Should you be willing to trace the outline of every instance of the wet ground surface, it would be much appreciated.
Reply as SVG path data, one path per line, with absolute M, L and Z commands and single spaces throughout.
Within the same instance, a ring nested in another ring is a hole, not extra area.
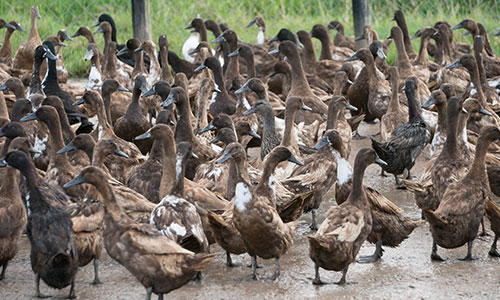
M 473 248 L 473 261 L 459 261 L 466 253 L 466 246 L 451 250 L 439 249 L 439 253 L 449 260 L 442 262 L 434 262 L 430 261 L 431 239 L 428 223 L 417 229 L 397 248 L 385 248 L 384 256 L 379 262 L 368 264 L 352 263 L 347 276 L 348 285 L 342 286 L 331 284 L 316 286 L 311 283 L 314 273 L 314 266 L 308 255 L 307 236 L 313 233 L 309 230 L 310 214 L 301 217 L 292 248 L 281 258 L 281 277 L 275 282 L 266 282 L 264 278 L 269 278 L 274 272 L 274 260 L 258 260 L 264 267 L 258 270 L 258 275 L 264 279 L 255 282 L 246 280 L 250 273 L 250 268 L 245 267 L 229 268 L 225 266 L 225 253 L 216 245 L 212 246 L 212 252 L 220 253 L 207 267 L 203 272 L 203 279 L 201 283 L 191 283 L 167 295 L 165 299 L 431 299 L 500 299 L 500 259 L 489 257 L 488 252 L 493 236 L 486 222 L 489 236 L 476 238 Z M 100 274 L 103 284 L 96 286 L 90 284 L 93 279 L 93 268 L 92 263 L 80 269 L 77 275 L 76 294 L 79 299 L 144 299 L 145 289 L 128 271 L 109 257 L 103 249 L 103 256 L 100 262 Z M 29 243 L 26 237 L 22 238 L 18 255 L 10 263 L 4 280 L 0 282 L 0 299 L 31 299 L 35 292 L 34 275 L 31 269 L 29 257 Z M 405 214 L 415 219 L 420 218 L 420 211 L 415 204 L 413 195 L 407 191 L 395 189 L 393 177 L 379 177 L 379 168 L 373 164 L 367 171 L 365 177 L 365 184 L 377 189 L 404 210 Z M 51 289 L 42 283 L 42 292 L 61 299 L 69 293 L 69 288 L 58 290 Z M 352 144 L 351 163 L 360 147 L 369 147 L 370 139 L 354 140 Z M 341 273 L 320 270 L 322 281 L 335 282 L 340 279 Z M 428 162 L 423 154 L 412 171 L 412 176 L 418 176 Z M 322 222 L 326 210 L 334 204 L 334 199 L 323 201 L 318 214 Z M 376 134 L 378 126 L 362 124 L 360 131 L 362 135 Z M 371 254 L 374 250 L 374 245 L 365 242 L 360 252 L 361 256 Z M 234 256 L 234 261 L 245 265 L 250 263 L 250 258 L 246 255 Z

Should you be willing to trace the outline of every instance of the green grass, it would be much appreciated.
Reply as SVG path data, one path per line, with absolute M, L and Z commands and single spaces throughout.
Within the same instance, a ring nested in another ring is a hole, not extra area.
M 277 0 L 273 1 L 257 0 L 250 1 L 208 0 L 203 3 L 191 3 L 187 1 L 169 1 L 151 0 L 152 35 L 155 43 L 159 34 L 166 34 L 170 43 L 170 49 L 180 54 L 183 42 L 189 35 L 188 31 L 183 29 L 198 12 L 204 20 L 209 18 L 226 23 L 237 32 L 240 38 L 246 42 L 256 42 L 257 28 L 244 29 L 256 13 L 263 16 L 266 22 L 268 38 L 274 36 L 280 28 L 286 27 L 295 32 L 301 29 L 309 31 L 314 24 L 321 23 L 325 24 L 335 19 L 344 23 L 348 35 L 353 35 L 352 23 L 351 0 L 346 2 L 313 0 Z M 494 51 L 500 44 L 500 39 L 492 36 L 499 24 L 500 9 L 495 1 L 451 0 L 435 1 L 427 0 L 421 1 L 371 1 L 371 24 L 378 32 L 381 38 L 385 38 L 396 23 L 391 21 L 393 13 L 396 9 L 403 9 L 411 35 L 419 28 L 433 25 L 437 20 L 445 20 L 454 25 L 466 17 L 472 18 L 482 23 L 489 32 Z M 38 4 L 42 19 L 38 21 L 38 29 L 42 40 L 50 35 L 55 35 L 59 29 L 65 28 L 70 36 L 81 26 L 89 26 L 95 23 L 99 14 L 105 12 L 111 14 L 115 20 L 118 30 L 118 42 L 123 43 L 132 36 L 131 13 L 131 5 L 129 0 L 116 0 L 112 3 L 102 0 L 46 0 Z M 86 44 L 86 39 L 80 37 L 68 43 L 68 47 L 62 51 L 66 65 L 72 77 L 85 77 L 89 69 L 89 63 L 83 61 Z M 12 0 L 0 6 L 0 17 L 9 20 L 17 20 L 28 32 L 30 27 L 29 8 L 35 1 Z M 28 33 L 16 32 L 12 38 L 13 50 L 28 37 Z M 455 33 L 455 40 L 471 42 L 471 37 L 462 37 L 463 29 Z M 395 47 L 392 46 L 388 58 L 389 64 L 395 59 Z M 97 35 L 96 40 L 102 49 L 103 37 Z M 412 44 L 417 51 L 419 40 L 415 40 Z M 315 45 L 319 50 L 319 42 L 314 40 Z

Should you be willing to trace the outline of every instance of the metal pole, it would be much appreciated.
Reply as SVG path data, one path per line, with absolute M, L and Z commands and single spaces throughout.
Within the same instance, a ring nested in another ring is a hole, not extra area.
M 147 40 L 152 40 L 151 35 L 151 30 L 150 7 L 150 0 L 132 0 L 132 14 L 133 32 L 134 38 L 136 38 L 143 42 Z
M 363 34 L 363 26 L 370 24 L 369 0 L 352 0 L 353 17 L 354 25 L 355 37 L 359 36 Z M 363 39 L 363 40 L 356 41 L 355 45 L 356 49 L 368 47 L 367 41 Z

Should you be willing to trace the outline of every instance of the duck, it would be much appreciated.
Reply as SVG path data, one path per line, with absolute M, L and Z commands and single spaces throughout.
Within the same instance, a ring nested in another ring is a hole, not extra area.
M 408 99 L 409 111 L 409 118 L 408 123 L 396 127 L 388 141 L 383 143 L 377 141 L 372 138 L 372 147 L 377 153 L 387 164 L 382 166 L 383 170 L 394 175 L 397 186 L 401 185 L 396 175 L 402 174 L 405 169 L 409 175 L 411 169 L 415 163 L 416 159 L 425 147 L 431 140 L 431 134 L 429 129 L 423 120 L 418 110 L 415 97 L 416 79 L 414 76 L 410 76 L 406 82 L 405 87 L 405 93 Z
M 320 280 L 319 268 L 337 271 L 342 271 L 342 278 L 336 283 L 342 285 L 346 283 L 346 277 L 349 266 L 355 259 L 363 243 L 368 237 L 372 229 L 372 217 L 368 200 L 362 185 L 364 172 L 369 165 L 373 163 L 384 164 L 385 162 L 379 159 L 375 151 L 368 148 L 363 148 L 357 153 L 355 161 L 353 179 L 353 188 L 346 201 L 339 205 L 331 207 L 327 212 L 325 219 L 314 236 L 308 236 L 309 246 L 309 256 L 314 263 L 315 267 L 315 278 L 312 283 L 319 285 L 324 283 Z
M 473 162 L 465 176 L 456 182 L 450 184 L 445 191 L 437 210 L 424 209 L 425 216 L 429 223 L 433 239 L 433 246 L 431 258 L 439 260 L 443 260 L 437 252 L 437 245 L 446 248 L 457 248 L 467 243 L 467 254 L 463 260 L 472 260 L 472 244 L 478 232 L 479 225 L 484 214 L 487 197 L 490 193 L 485 165 L 485 157 L 489 144 L 500 139 L 500 130 L 494 126 L 486 126 L 481 130 L 476 151 L 476 155 Z
M 336 30 L 337 32 L 333 40 L 334 45 L 338 47 L 345 47 L 355 51 L 355 43 L 354 38 L 346 36 L 345 37 L 344 30 L 344 25 L 340 22 L 335 20 L 330 22 L 326 27 L 330 30 Z
M 88 79 L 86 86 L 86 90 L 100 90 L 103 84 L 101 72 L 101 63 L 98 56 L 97 51 L 98 51 L 97 46 L 93 43 L 89 43 L 87 46 L 86 53 L 83 61 L 91 61 L 91 67 Z
M 115 124 L 118 118 L 122 117 L 126 113 L 130 100 L 129 90 L 122 85 L 115 79 L 106 79 L 102 84 L 101 93 L 104 104 L 106 114 L 107 118 L 111 125 Z M 115 93 L 118 91 L 127 93 L 128 94 L 120 93 Z M 146 108 L 141 107 L 142 111 L 144 112 Z
M 234 99 L 229 95 L 226 88 L 226 84 L 223 77 L 222 70 L 220 63 L 215 57 L 208 57 L 200 66 L 195 69 L 195 72 L 198 72 L 208 67 L 213 73 L 215 86 L 221 93 L 216 93 L 216 96 L 212 98 L 211 103 L 209 109 L 209 113 L 213 116 L 223 113 L 230 115 L 234 114 L 236 110 L 236 103 Z
M 105 215 L 104 245 L 109 255 L 128 270 L 146 289 L 146 298 L 150 299 L 152 292 L 159 294 L 161 299 L 164 294 L 180 287 L 188 282 L 214 258 L 216 254 L 196 254 L 183 248 L 175 242 L 161 234 L 153 225 L 138 223 L 127 216 L 120 205 L 116 200 L 112 189 L 107 182 L 108 176 L 100 169 L 96 167 L 87 167 L 75 178 L 65 185 L 70 186 L 87 182 L 95 186 L 102 196 L 103 203 L 106 208 Z M 154 272 L 150 269 L 154 265 Z M 174 266 L 168 268 L 164 266 Z
M 428 76 L 428 81 L 429 81 L 433 74 L 431 73 L 428 75 L 426 74 L 430 72 L 436 72 L 441 67 L 435 62 L 429 60 L 428 56 L 430 53 L 429 49 L 433 47 L 431 47 L 430 39 L 435 37 L 436 29 L 432 27 L 426 27 L 418 30 L 411 38 L 412 40 L 417 38 L 421 38 L 420 46 L 418 54 L 416 58 L 412 62 L 413 66 L 416 67 L 416 73 L 422 73 L 426 76 Z
M 114 131 L 117 136 L 127 141 L 136 143 L 136 144 L 143 154 L 148 153 L 153 143 L 147 142 L 138 142 L 134 141 L 135 136 L 137 136 L 147 131 L 151 126 L 147 119 L 142 113 L 139 103 L 141 93 L 146 93 L 148 90 L 146 86 L 147 82 L 145 75 L 138 75 L 134 80 L 134 86 L 132 100 L 129 105 L 125 114 L 121 117 L 117 119 L 114 125 Z
M 8 265 L 8 262 L 14 258 L 18 251 L 18 243 L 20 239 L 27 222 L 26 210 L 19 191 L 16 187 L 18 184 L 18 171 L 14 168 L 8 167 L 6 171 L 3 175 L 4 181 L 0 189 L 0 201 L 1 205 L 0 214 L 0 222 L 2 225 L 3 230 L 0 239 L 0 265 L 2 266 L 2 270 L 0 274 L 0 280 L 5 279 L 6 270 Z M 7 152 L 7 148 L 10 143 L 5 142 L 2 151 L 2 155 Z M 5 160 L 0 160 L 0 167 L 6 167 L 7 165 Z
M 52 205 L 50 199 L 46 199 L 47 195 L 40 190 L 39 183 L 41 180 L 36 173 L 35 168 L 29 157 L 25 153 L 16 150 L 8 153 L 2 160 L 1 166 L 7 166 L 19 170 L 26 180 L 29 191 L 28 221 L 27 226 L 27 235 L 31 245 L 31 263 L 32 269 L 35 274 L 36 294 L 34 296 L 40 298 L 45 296 L 40 293 L 40 278 L 48 285 L 53 288 L 62 289 L 70 284 L 69 298 L 75 298 L 75 278 L 78 268 L 78 257 L 74 235 L 72 231 L 72 223 L 70 215 L 63 209 Z
M 2 64 L 2 70 L 5 67 L 11 68 L 13 64 L 12 56 L 11 37 L 15 30 L 17 30 L 21 32 L 25 32 L 24 28 L 16 21 L 11 21 L 8 23 L 5 22 L 5 27 L 7 28 L 3 43 L 0 49 L 0 64 Z
M 146 76 L 147 80 L 147 86 L 150 87 L 155 83 L 160 80 L 161 74 L 161 69 L 158 61 L 156 55 L 156 45 L 151 41 L 145 41 L 134 51 L 143 51 L 149 58 L 150 56 L 149 72 Z M 164 65 L 166 65 L 168 71 L 168 63 Z
M 185 29 L 192 29 L 190 32 L 190 36 L 187 38 L 182 47 L 182 54 L 185 60 L 190 63 L 194 63 L 195 61 L 195 57 L 189 54 L 189 53 L 197 47 L 200 41 L 200 33 L 194 29 L 193 28 L 190 22 L 190 24 L 185 27 Z M 206 30 L 205 33 L 206 35 Z
M 333 129 L 328 129 L 314 148 L 318 150 L 317 152 L 309 155 L 304 158 L 304 165 L 295 167 L 289 177 L 282 180 L 283 186 L 293 193 L 303 195 L 304 201 L 303 207 L 305 212 L 311 211 L 312 217 L 310 228 L 313 230 L 318 230 L 316 211 L 320 206 L 325 194 L 336 181 L 341 179 L 336 176 L 335 170 L 345 161 L 346 153 L 346 146 L 343 142 L 340 133 Z
M 319 60 L 325 60 L 325 59 L 337 61 L 342 61 L 352 56 L 355 53 L 352 49 L 344 47 L 335 47 L 333 44 L 327 27 L 321 24 L 317 24 L 312 27 L 311 33 L 311 37 L 319 39 L 321 43 L 321 52 Z
M 38 8 L 35 4 L 30 10 L 31 20 L 30 33 L 28 39 L 23 43 L 19 45 L 14 56 L 12 68 L 19 70 L 22 72 L 28 72 L 32 69 L 33 63 L 33 59 L 35 52 L 36 47 L 42 44 L 42 41 L 38 33 L 36 24 L 36 20 L 41 18 Z
M 267 42 L 266 33 L 266 27 L 264 19 L 260 16 L 255 16 L 250 23 L 245 26 L 247 29 L 255 25 L 259 28 L 256 40 L 258 45 L 263 45 Z
M 242 146 L 236 142 L 228 145 L 222 157 L 217 160 L 220 164 L 232 158 L 236 165 L 237 175 L 233 215 L 233 221 L 235 226 L 241 235 L 248 252 L 252 258 L 252 272 L 251 279 L 257 280 L 256 268 L 257 266 L 257 256 L 266 259 L 275 258 L 275 272 L 271 278 L 272 282 L 279 277 L 280 271 L 280 257 L 287 252 L 293 243 L 293 235 L 297 222 L 283 223 L 278 213 L 272 204 L 272 191 L 273 181 L 269 180 L 275 167 L 282 161 L 287 160 L 291 160 L 301 164 L 286 147 L 277 147 L 269 154 L 263 166 L 266 170 L 268 175 L 262 177 L 258 186 L 254 189 L 249 182 L 248 171 L 242 168 L 246 159 L 246 155 Z
M 499 106 L 498 95 L 495 88 L 491 87 L 488 82 L 486 73 L 485 66 L 491 66 L 491 63 L 484 64 L 481 53 L 481 49 L 483 49 L 483 38 L 480 36 L 476 36 L 474 39 L 474 45 L 473 43 L 474 51 L 474 57 L 475 57 L 480 79 L 481 87 L 486 98 L 488 103 L 489 101 L 493 106 L 497 107 Z
M 34 60 L 32 72 L 31 81 L 28 87 L 27 92 L 27 98 L 31 100 L 34 95 L 40 95 L 44 98 L 45 94 L 41 84 L 40 73 L 40 69 L 42 64 L 47 58 L 52 60 L 57 58 L 51 52 L 46 45 L 41 45 L 35 48 Z
M 305 105 L 311 108 L 313 111 L 298 114 L 296 122 L 305 122 L 306 125 L 311 123 L 315 120 L 323 120 L 322 116 L 327 115 L 328 108 L 326 104 L 321 101 L 318 97 L 313 94 L 305 76 L 297 47 L 292 41 L 287 40 L 280 42 L 279 48 L 271 51 L 273 54 L 277 53 L 281 53 L 287 57 L 291 67 L 292 67 L 292 77 L 291 88 L 286 98 L 296 96 L 301 97 Z
M 463 28 L 467 30 L 467 31 L 473 38 L 478 35 L 481 35 L 485 41 L 484 48 L 481 52 L 485 52 L 486 54 L 490 56 L 494 56 L 494 53 L 491 47 L 488 36 L 484 27 L 481 23 L 477 23 L 473 20 L 469 18 L 464 18 L 461 22 L 454 26 L 449 29 L 454 30 L 455 30 Z M 463 51 L 467 54 L 471 54 L 472 50 L 469 44 L 468 51 Z M 482 28 L 483 30 L 480 29 Z
M 135 144 L 126 141 L 116 136 L 110 124 L 107 119 L 104 103 L 100 95 L 95 91 L 86 91 L 82 98 L 72 104 L 76 106 L 86 103 L 97 115 L 99 124 L 94 132 L 97 136 L 96 140 L 105 139 L 112 139 L 122 151 L 128 155 L 128 159 L 125 158 L 112 156 L 105 160 L 105 164 L 108 168 L 112 176 L 122 183 L 125 182 L 132 167 L 143 163 L 145 159 Z
M 394 130 L 397 127 L 404 124 L 406 121 L 406 113 L 401 106 L 399 98 L 399 80 L 398 71 L 396 67 L 390 67 L 389 70 L 391 86 L 392 94 L 386 113 L 381 117 L 380 122 L 380 126 L 381 140 L 386 141 L 389 139 L 391 134 Z
M 92 161 L 93 157 L 95 142 L 92 136 L 89 134 L 82 133 L 75 136 L 74 137 L 70 142 L 66 144 L 66 146 L 56 152 L 56 154 L 60 154 L 72 151 L 77 150 L 83 151 L 90 161 Z
M 440 89 L 434 90 L 429 98 L 421 107 L 426 109 L 433 105 L 436 107 L 438 114 L 438 123 L 431 142 L 430 149 L 429 153 L 431 157 L 435 155 L 440 153 L 444 144 L 446 140 L 447 132 L 447 104 L 448 100 L 445 93 Z
M 178 119 L 175 131 L 175 138 L 176 142 L 187 141 L 191 143 L 193 148 L 193 153 L 199 158 L 195 159 L 189 159 L 187 163 L 189 171 L 186 173 L 186 177 L 190 179 L 194 178 L 196 167 L 200 164 L 209 161 L 215 157 L 216 153 L 211 147 L 203 144 L 194 136 L 192 127 L 191 116 L 190 117 L 191 111 L 190 104 L 186 96 L 186 91 L 180 87 L 174 87 L 171 91 L 167 99 L 162 103 L 162 107 L 167 107 L 171 104 L 175 103 L 178 113 Z
M 168 50 L 168 62 L 172 68 L 172 70 L 176 73 L 184 73 L 187 77 L 189 79 L 193 76 L 195 72 L 194 71 L 198 66 L 186 60 L 180 58 L 175 52 Z
M 396 22 L 398 26 L 401 30 L 403 35 L 404 41 L 405 50 L 410 60 L 416 59 L 417 55 L 412 46 L 410 37 L 407 24 L 405 19 L 404 14 L 401 10 L 396 10 L 395 12 L 392 20 Z
M 169 43 L 166 35 L 160 35 L 158 39 L 158 44 L 159 48 L 158 57 L 157 59 L 161 69 L 160 81 L 164 81 L 169 83 L 173 83 L 173 78 L 171 73 L 169 69 L 168 54 L 168 45 Z
M 494 201 L 489 197 L 486 202 L 485 209 L 486 214 L 491 224 L 491 228 L 495 235 L 493 242 L 489 251 L 489 255 L 495 257 L 500 257 L 500 253 L 497 250 L 497 245 L 498 237 L 500 234 L 500 226 L 499 222 L 500 218 L 500 206 Z M 490 184 L 492 181 L 490 177 Z M 489 177 L 489 171 L 488 174 Z M 491 183 L 490 186 L 491 188 Z
M 175 179 L 171 192 L 160 201 L 151 214 L 150 223 L 156 227 L 160 232 L 188 250 L 192 251 L 196 253 L 208 251 L 208 240 L 204 233 L 202 224 L 196 206 L 184 199 L 184 178 L 183 173 L 185 172 L 187 155 L 192 155 L 191 146 L 188 142 L 180 142 L 177 147 L 176 162 Z

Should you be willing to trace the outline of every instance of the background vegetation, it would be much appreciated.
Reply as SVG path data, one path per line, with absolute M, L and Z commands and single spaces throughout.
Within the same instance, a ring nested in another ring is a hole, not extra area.
M 205 19 L 213 19 L 219 22 L 224 22 L 237 32 L 240 38 L 246 42 L 256 42 L 257 28 L 244 29 L 257 13 L 266 20 L 268 38 L 274 36 L 280 28 L 286 27 L 295 32 L 301 29 L 309 31 L 314 24 L 338 20 L 344 23 L 347 35 L 353 35 L 351 1 L 301 0 L 227 0 L 183 1 L 150 0 L 153 39 L 156 43 L 159 34 L 167 34 L 171 50 L 180 53 L 184 40 L 189 36 L 189 32 L 183 28 L 198 14 Z M 12 41 L 14 52 L 18 44 L 27 39 L 30 25 L 29 8 L 34 4 L 38 5 L 42 17 L 37 24 L 42 40 L 50 35 L 55 35 L 59 29 L 65 28 L 70 36 L 81 26 L 92 26 L 100 14 L 106 12 L 114 17 L 118 30 L 118 43 L 124 43 L 132 36 L 131 13 L 131 1 L 125 0 L 106 1 L 102 0 L 46 0 L 42 1 L 6 0 L 0 6 L 0 17 L 8 21 L 16 20 L 26 29 L 27 33 L 15 32 Z M 399 1 L 384 0 L 371 2 L 371 24 L 378 32 L 381 38 L 385 38 L 396 23 L 391 20 L 395 10 L 400 9 L 404 11 L 411 35 L 420 28 L 433 25 L 437 20 L 446 20 L 453 26 L 466 17 L 474 19 L 484 25 L 490 34 L 493 48 L 496 52 L 500 43 L 500 38 L 492 37 L 500 23 L 500 7 L 496 1 L 447 0 Z M 68 43 L 68 47 L 63 50 L 64 59 L 71 76 L 84 77 L 89 69 L 89 63 L 83 61 L 87 41 L 80 37 Z M 471 37 L 462 37 L 463 29 L 456 32 L 454 39 L 471 42 Z M 395 58 L 395 49 L 393 45 L 388 57 L 389 63 Z M 102 49 L 103 40 L 102 36 L 97 36 L 96 40 Z M 415 40 L 412 44 L 417 51 L 419 40 Z M 315 45 L 319 48 L 319 42 L 314 40 Z

